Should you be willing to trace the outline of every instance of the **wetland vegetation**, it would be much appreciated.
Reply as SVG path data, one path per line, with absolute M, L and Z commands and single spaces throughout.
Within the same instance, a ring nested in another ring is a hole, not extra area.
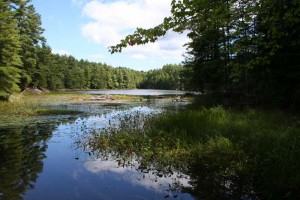
M 140 122 L 140 113 L 131 113 L 131 115 L 121 119 L 118 129 L 110 127 L 100 132 L 96 132 L 86 141 L 85 145 L 97 152 L 112 152 L 117 158 L 122 157 L 124 164 L 134 156 L 141 163 L 140 170 L 144 171 L 156 169 L 158 176 L 167 176 L 178 170 L 190 176 L 190 183 L 193 188 L 186 189 L 199 199 L 297 199 L 299 195 L 300 174 L 299 167 L 300 127 L 298 119 L 287 115 L 279 111 L 260 111 L 252 109 L 239 110 L 227 109 L 220 107 L 190 109 L 177 112 L 167 112 L 145 119 L 143 128 L 137 126 Z
M 155 173 L 146 175 L 129 167 L 118 165 L 118 159 L 111 157 L 102 157 L 94 153 L 91 149 L 83 148 L 82 143 L 93 131 L 99 131 L 113 124 L 117 126 L 118 122 L 114 121 L 115 116 L 121 116 L 127 119 L 128 113 L 139 112 L 150 117 L 150 114 L 160 113 L 165 108 L 172 106 L 177 107 L 181 105 L 175 105 L 170 97 L 163 99 L 152 98 L 141 101 L 139 97 L 127 97 L 116 95 L 115 100 L 103 101 L 90 101 L 93 95 L 61 93 L 34 94 L 25 94 L 16 102 L 1 102 L 0 147 L 1 159 L 0 182 L 0 199 L 44 199 L 63 198 L 64 194 L 73 199 L 93 199 L 105 196 L 117 199 L 121 196 L 131 199 L 138 196 L 157 199 L 168 195 L 172 198 L 176 196 L 192 200 L 191 194 L 181 192 L 179 188 L 170 186 L 183 180 L 183 184 L 187 185 L 187 178 L 177 178 L 180 172 L 172 178 L 157 177 Z M 121 190 L 125 187 L 127 192 L 116 193 L 115 190 Z M 179 102 L 182 106 L 188 102 Z M 102 190 L 97 185 L 105 186 Z M 75 178 L 79 175 L 83 180 Z M 45 198 L 44 193 L 50 194 Z M 140 123 L 144 122 L 142 117 Z M 64 181 L 60 181 L 62 176 Z
M 159 69 L 155 69 L 145 72 L 122 67 L 115 68 L 104 63 L 96 63 L 66 55 L 54 54 L 42 34 L 41 17 L 36 11 L 30 0 L 0 1 L 0 157 L 0 199 L 121 199 L 240 199 L 244 200 L 265 199 L 300 199 L 300 117 L 300 78 L 299 1 L 250 0 L 246 1 L 195 0 L 171 1 L 171 15 L 163 20 L 161 24 L 149 29 L 137 28 L 133 34 L 127 36 L 116 45 L 109 47 L 111 53 L 121 52 L 126 47 L 154 42 L 171 31 L 181 33 L 187 31 L 189 40 L 183 64 L 168 64 Z M 174 89 L 166 95 L 152 96 L 164 91 L 157 91 L 140 96 L 119 94 L 135 92 L 137 90 L 121 90 L 137 88 L 152 89 Z M 191 98 L 179 98 L 184 92 L 179 90 L 197 91 L 199 100 L 190 105 Z M 33 94 L 23 92 L 28 90 L 49 89 L 56 92 Z M 99 91 L 97 89 L 120 89 L 112 96 L 108 96 L 109 90 Z
M 40 197 L 45 189 L 44 184 L 48 183 L 59 193 L 63 192 L 52 184 L 57 184 L 57 181 L 38 177 L 50 177 L 57 173 L 65 176 L 67 182 L 76 187 L 84 187 L 84 183 L 80 183 L 67 176 L 69 170 L 64 167 L 60 169 L 56 167 L 49 172 L 49 167 L 58 161 L 51 161 L 50 157 L 61 155 L 59 162 L 77 173 L 76 166 L 80 163 L 94 173 L 103 176 L 103 170 L 119 176 L 135 177 L 133 182 L 143 184 L 150 181 L 158 191 L 149 193 L 145 192 L 139 194 L 149 198 L 163 198 L 174 199 L 178 198 L 191 199 L 293 199 L 299 198 L 300 172 L 300 151 L 300 130 L 299 117 L 279 110 L 264 110 L 248 108 L 240 109 L 227 108 L 223 106 L 200 107 L 199 104 L 190 104 L 186 102 L 176 102 L 172 101 L 174 97 L 156 98 L 140 101 L 140 97 L 133 96 L 129 97 L 118 96 L 112 101 L 89 101 L 93 95 L 58 92 L 42 94 L 25 94 L 16 102 L 1 102 L 1 138 L 0 147 L 2 157 L 0 177 L 5 181 L 1 183 L 1 195 L 4 199 Z M 81 175 L 88 179 L 91 184 L 99 182 L 85 173 Z M 90 192 L 90 199 L 99 198 L 96 193 Z M 73 196 L 73 189 L 67 187 L 68 195 Z M 105 177 L 119 185 L 119 181 L 111 177 Z M 13 168 L 19 175 L 11 177 Z M 29 170 L 29 174 L 24 174 L 20 169 Z M 107 194 L 104 190 L 98 189 L 101 194 Z M 85 194 L 84 189 L 80 194 L 81 199 Z M 11 184 L 18 182 L 18 189 Z M 21 153 L 27 148 L 28 155 Z M 79 162 L 75 166 L 72 159 Z M 129 184 L 125 179 L 121 184 Z M 128 189 L 138 193 L 140 190 Z M 57 152 L 52 149 L 57 147 Z M 123 174 L 123 170 L 128 171 Z

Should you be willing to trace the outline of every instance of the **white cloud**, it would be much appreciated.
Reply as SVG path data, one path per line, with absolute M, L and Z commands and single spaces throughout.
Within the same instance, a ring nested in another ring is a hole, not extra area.
M 130 169 L 119 167 L 118 163 L 115 161 L 110 160 L 106 161 L 105 161 L 98 159 L 99 160 L 87 161 L 86 161 L 84 165 L 86 169 L 92 173 L 98 173 L 110 171 L 111 172 L 120 173 L 120 174 L 124 173 Z
M 106 46 L 109 46 L 114 44 L 120 41 L 121 38 L 119 34 L 118 35 L 118 31 L 115 26 L 114 28 L 113 26 L 105 25 L 105 26 L 98 22 L 89 22 L 89 23 L 83 26 L 81 31 L 82 31 L 83 36 L 89 39 L 89 40 L 98 44 L 102 44 Z
M 177 61 L 182 60 L 182 55 L 184 52 L 184 48 L 182 47 L 187 41 L 188 43 L 188 38 L 186 37 L 186 33 L 178 35 L 179 34 L 169 31 L 165 37 L 161 39 L 154 43 L 150 43 L 145 45 L 129 47 L 125 49 L 124 49 L 123 53 L 125 54 L 132 55 L 147 55 L 147 58 L 154 59 L 160 58 L 163 59 L 167 59 L 171 58 L 176 59 L 173 61 Z
M 52 50 L 52 53 L 62 55 L 71 55 L 71 53 L 69 51 L 61 49 L 62 50 Z
M 112 1 L 94 0 L 84 5 L 83 16 L 87 17 L 90 21 L 81 27 L 82 35 L 90 41 L 100 45 L 103 45 L 107 47 L 119 43 L 122 38 L 131 33 L 137 28 L 135 27 L 149 28 L 160 24 L 164 18 L 170 15 L 170 6 L 171 0 L 118 0 Z M 182 55 L 184 51 L 183 45 L 188 41 L 185 33 L 181 35 L 169 31 L 166 37 L 160 39 L 157 43 L 139 46 L 129 47 L 122 52 L 133 59 L 153 59 L 157 58 L 174 59 L 180 62 L 182 59 Z
M 162 21 L 164 17 L 169 16 L 170 12 L 170 0 L 150 0 L 138 0 L 128 1 L 120 0 L 111 2 L 107 2 L 95 0 L 87 4 L 86 4 L 83 10 L 83 14 L 90 18 L 99 22 L 104 25 L 114 26 L 120 30 L 131 28 L 141 27 L 145 28 L 149 28 L 158 24 Z
M 131 57 L 131 58 L 138 59 L 145 59 L 145 56 L 143 54 L 137 53 L 135 55 L 134 53 Z
M 98 159 L 86 161 L 84 164 L 85 169 L 90 172 L 96 174 L 106 173 L 110 172 L 118 174 L 123 180 L 128 182 L 134 185 L 138 185 L 151 190 L 155 190 L 156 192 L 160 192 L 164 191 L 163 188 L 169 187 L 170 184 L 174 184 L 175 182 L 185 187 L 191 187 L 190 183 L 189 185 L 190 177 L 184 174 L 180 174 L 175 171 L 168 176 L 164 176 L 160 177 L 155 174 L 155 172 L 150 170 L 149 172 L 145 174 L 136 170 L 140 164 L 133 159 L 131 162 L 134 166 L 125 166 L 121 167 L 110 155 L 108 160 L 104 160 Z

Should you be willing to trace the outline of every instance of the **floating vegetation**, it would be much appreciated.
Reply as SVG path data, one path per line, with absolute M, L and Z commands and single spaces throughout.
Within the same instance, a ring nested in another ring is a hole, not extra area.
M 180 172 L 189 176 L 192 188 L 185 188 L 198 198 L 219 199 L 272 199 L 276 198 L 297 199 L 300 194 L 300 128 L 295 124 L 296 119 L 279 112 L 258 111 L 251 109 L 240 111 L 229 110 L 221 107 L 203 108 L 196 110 L 187 110 L 183 111 L 144 116 L 143 113 L 135 112 L 120 117 L 117 123 L 110 122 L 109 127 L 93 133 L 84 143 L 85 148 L 89 149 L 93 152 L 104 155 L 108 154 L 120 159 L 121 163 L 129 163 L 133 156 L 140 164 L 138 169 L 144 172 L 157 171 L 157 176 L 167 176 L 175 172 Z
M 82 97 L 60 96 L 56 102 L 52 100 L 59 96 L 51 94 L 41 94 L 38 98 L 33 95 L 25 95 L 22 101 L 10 103 L 1 101 L 0 108 L 1 124 L 16 125 L 19 117 L 22 124 L 30 116 L 38 118 L 47 125 L 50 117 L 55 120 L 56 115 L 84 112 L 92 116 L 87 120 L 83 118 L 84 114 L 75 120 L 76 128 L 68 130 L 76 141 L 74 145 L 78 149 L 82 149 L 97 160 L 115 160 L 119 167 L 130 167 L 144 174 L 151 174 L 151 179 L 159 182 L 160 178 L 170 177 L 175 179 L 167 190 L 187 192 L 200 199 L 300 199 L 300 135 L 299 116 L 290 116 L 285 113 L 273 111 L 261 111 L 252 109 L 238 110 L 225 109 L 222 107 L 202 108 L 183 110 L 178 102 L 174 103 L 168 102 L 172 104 L 166 113 L 167 101 L 158 102 L 154 105 L 147 101 L 138 101 L 138 107 L 132 108 L 130 104 L 120 106 L 116 104 L 111 105 L 114 112 L 105 113 L 105 109 L 110 109 L 103 104 L 80 104 Z M 165 198 L 176 198 L 177 193 L 166 193 Z M 177 181 L 183 176 L 189 184 L 181 184 Z M 80 160 L 79 155 L 74 158 Z M 153 107 L 147 107 L 148 103 Z M 142 176 L 137 178 L 143 180 Z
M 35 113 L 39 115 L 69 115 L 83 113 L 78 111 L 72 110 L 60 110 L 44 109 L 37 109 L 39 110 L 35 110 Z

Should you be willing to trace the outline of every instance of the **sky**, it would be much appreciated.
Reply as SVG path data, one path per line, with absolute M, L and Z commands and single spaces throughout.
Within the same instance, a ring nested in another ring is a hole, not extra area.
M 170 4 L 171 0 L 32 0 L 32 4 L 35 6 L 36 10 L 41 16 L 42 22 L 42 26 L 45 30 L 44 35 L 46 37 L 48 45 L 52 48 L 53 53 L 65 54 L 74 56 L 75 58 L 104 63 L 108 64 L 114 67 L 127 67 L 132 69 L 145 71 L 160 68 L 166 64 L 180 64 L 184 59 L 183 55 L 185 51 L 184 44 L 188 42 L 186 33 L 180 34 L 169 31 L 164 37 L 160 38 L 157 42 L 139 46 L 128 47 L 121 52 L 123 53 L 110 54 L 108 47 L 116 44 L 127 35 L 133 33 L 137 27 L 146 28 L 150 28 L 159 24 L 163 21 L 164 17 L 170 16 Z

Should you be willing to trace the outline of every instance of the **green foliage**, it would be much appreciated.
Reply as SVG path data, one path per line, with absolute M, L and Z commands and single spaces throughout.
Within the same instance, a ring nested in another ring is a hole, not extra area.
M 261 111 L 250 109 L 242 111 L 228 110 L 221 107 L 207 108 L 192 110 L 187 110 L 176 113 L 166 113 L 146 119 L 144 129 L 140 129 L 133 126 L 117 129 L 107 129 L 103 132 L 96 134 L 87 142 L 94 151 L 106 151 L 113 152 L 119 156 L 122 155 L 129 156 L 133 154 L 140 160 L 144 169 L 153 167 L 157 170 L 168 174 L 170 169 L 177 169 L 191 176 L 192 191 L 198 198 L 213 199 L 239 199 L 246 195 L 256 198 L 268 199 L 279 198 L 294 199 L 299 195 L 300 175 L 299 151 L 300 147 L 299 125 L 296 118 L 291 117 L 279 112 Z M 130 122 L 123 120 L 126 124 Z
M 20 83 L 20 77 L 21 70 L 19 70 L 15 67 L 19 67 L 22 63 L 19 54 L 20 49 L 19 32 L 15 29 L 16 25 L 16 21 L 13 17 L 13 12 L 9 8 L 9 3 L 6 1 L 0 1 L 0 13 L 1 11 L 0 20 L 0 78 L 0 99 L 7 99 L 10 94 L 15 91 L 19 91 L 18 83 Z
M 53 55 L 51 52 L 51 48 L 44 45 L 39 50 L 38 56 L 40 61 L 38 65 L 39 70 L 36 71 L 34 75 L 35 79 L 32 83 L 36 86 L 44 87 L 56 90 L 65 88 L 68 89 L 133 89 L 137 88 L 176 89 L 183 89 L 183 83 L 181 83 L 181 73 L 183 69 L 181 65 L 166 65 L 161 69 L 155 70 L 151 70 L 148 72 L 138 71 L 122 67 L 114 68 L 104 63 L 95 63 L 84 60 L 77 60 L 72 56 L 62 55 Z
M 16 84 L 20 82 L 19 81 L 21 76 L 20 75 L 21 70 L 17 69 L 19 68 L 11 67 L 0 67 L 0 99 L 7 99 L 12 92 L 16 92 L 20 90 L 19 86 Z
M 41 26 L 41 17 L 36 11 L 30 0 L 22 1 L 6 1 L 0 0 L 0 9 L 1 13 L 0 18 L 0 53 L 1 81 L 2 85 L 0 85 L 1 98 L 6 98 L 15 91 L 19 91 L 19 88 L 23 89 L 28 86 L 47 88 L 54 90 L 66 88 L 69 89 L 130 89 L 142 87 L 147 88 L 177 89 L 181 87 L 179 80 L 179 69 L 169 66 L 170 69 L 157 70 L 156 72 L 163 72 L 164 77 L 156 77 L 160 80 L 154 83 L 144 78 L 150 76 L 151 72 L 147 73 L 137 71 L 122 67 L 114 68 L 106 64 L 89 62 L 85 60 L 78 60 L 71 56 L 53 54 L 51 48 L 46 44 L 46 40 L 42 35 L 44 31 Z
M 35 83 L 36 73 L 38 73 L 37 64 L 38 60 L 37 51 L 38 46 L 39 48 L 39 43 L 45 40 L 42 36 L 43 30 L 41 27 L 41 19 L 39 14 L 35 10 L 34 6 L 30 4 L 31 0 L 24 1 L 15 1 L 12 10 L 14 13 L 14 18 L 16 19 L 18 28 L 21 45 L 21 50 L 19 53 L 23 63 L 22 67 Z M 25 87 L 30 83 L 21 82 L 21 87 Z
M 163 36 L 170 30 L 180 33 L 186 30 L 189 31 L 188 36 L 191 40 L 186 46 L 188 50 L 185 63 L 186 86 L 204 93 L 223 93 L 225 97 L 246 104 L 272 104 L 299 110 L 299 92 L 300 84 L 299 73 L 300 28 L 299 12 L 300 2 L 296 0 L 286 1 L 277 1 L 269 0 L 265 1 L 211 0 L 187 0 L 183 1 L 171 0 L 171 16 L 165 18 L 163 22 L 157 26 L 149 29 L 137 28 L 133 34 L 125 37 L 119 44 L 110 47 L 111 53 L 120 52 L 129 45 L 139 45 L 156 41 L 159 37 Z
M 183 90 L 184 88 L 184 84 L 182 80 L 181 80 L 183 68 L 182 65 L 175 65 L 169 64 L 164 66 L 163 65 L 162 69 L 157 69 L 148 71 L 145 75 L 143 80 L 140 84 L 141 89 L 142 88 L 155 89 L 166 89 L 175 90 L 175 89 L 179 90 Z
M 20 57 L 19 53 L 21 45 L 20 41 L 19 32 L 16 28 L 17 24 L 17 22 L 14 18 L 14 13 L 10 10 L 9 6 L 9 2 L 1 0 L 0 3 L 0 13 L 1 11 L 0 20 L 0 66 L 10 67 L 14 67 L 21 66 L 22 63 Z
M 142 72 L 137 71 L 130 69 L 121 67 L 117 68 L 114 68 L 106 64 L 89 62 L 85 60 L 78 60 L 71 56 L 66 56 L 54 55 L 50 54 L 49 56 L 51 57 L 52 63 L 49 64 L 52 69 L 51 71 L 46 71 L 47 76 L 45 79 L 47 83 L 47 87 L 51 89 L 59 89 L 63 88 L 72 89 L 127 89 L 137 88 L 142 78 Z

